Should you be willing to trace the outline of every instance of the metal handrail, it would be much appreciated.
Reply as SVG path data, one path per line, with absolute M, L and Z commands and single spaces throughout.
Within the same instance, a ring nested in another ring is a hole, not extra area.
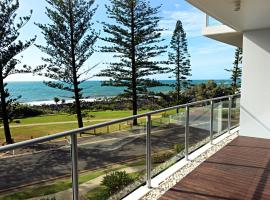
M 71 136 L 71 146 L 72 174 L 72 182 L 73 196 L 73 200 L 78 200 L 79 195 L 78 184 L 78 152 L 77 135 L 83 132 L 93 130 L 115 124 L 139 118 L 146 117 L 146 151 L 146 169 L 147 177 L 146 179 L 147 187 L 151 188 L 151 125 L 151 116 L 155 114 L 161 113 L 167 111 L 181 108 L 185 108 L 186 112 L 185 129 L 185 156 L 188 160 L 189 148 L 189 144 L 188 140 L 189 136 L 189 108 L 196 105 L 206 103 L 210 103 L 211 107 L 210 122 L 210 141 L 212 144 L 213 136 L 213 102 L 215 101 L 227 99 L 229 100 L 228 113 L 228 131 L 230 131 L 231 125 L 231 119 L 232 99 L 241 95 L 240 93 L 237 94 L 231 95 L 198 101 L 184 104 L 166 108 L 141 114 L 136 115 L 114 120 L 85 127 L 67 131 L 51 135 L 12 144 L 0 147 L 0 152 L 4 152 L 27 146 L 29 146 L 37 143 L 41 143 L 67 136 Z
M 148 115 L 152 115 L 167 111 L 172 110 L 179 108 L 183 108 L 187 106 L 193 106 L 199 104 L 226 99 L 230 97 L 236 97 L 240 95 L 239 92 L 238 94 L 208 99 L 179 105 L 166 108 L 141 114 L 131 116 L 114 120 L 97 124 L 71 130 L 62 132 L 47 136 L 37 138 L 25 141 L 12 144 L 0 147 L 0 152 L 3 152 L 31 145 L 38 143 L 42 143 L 48 141 L 75 134 L 77 134 L 95 129 L 100 128 L 111 125 L 135 119 L 148 116 Z

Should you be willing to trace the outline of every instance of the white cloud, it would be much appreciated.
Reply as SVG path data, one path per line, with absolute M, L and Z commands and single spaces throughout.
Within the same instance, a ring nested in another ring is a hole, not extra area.
M 176 3 L 175 6 L 177 8 L 179 8 L 181 5 L 178 3 Z
M 193 54 L 199 54 L 203 55 L 210 54 L 215 55 L 215 54 L 229 51 L 233 51 L 233 47 L 230 46 L 225 44 L 213 43 L 205 45 L 199 47 L 195 46 L 191 47 L 191 49 L 190 49 Z
M 161 27 L 166 29 L 163 34 L 170 35 L 171 35 L 175 27 L 176 22 L 177 20 L 181 20 L 188 37 L 194 37 L 201 36 L 201 31 L 203 27 L 204 23 L 204 14 L 194 9 L 190 10 L 172 11 L 163 11 L 164 20 L 161 20 L 160 25 Z

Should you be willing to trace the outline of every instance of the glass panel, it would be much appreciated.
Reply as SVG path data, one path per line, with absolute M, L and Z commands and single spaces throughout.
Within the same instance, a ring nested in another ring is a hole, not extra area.
M 208 25 L 206 26 L 215 26 L 224 25 L 222 23 L 215 19 L 209 16 L 208 17 Z
M 48 197 L 52 198 L 61 199 L 60 197 L 72 197 L 71 189 L 71 164 L 69 140 L 66 138 L 61 138 L 59 139 L 50 141 L 45 143 L 32 145 L 28 147 L 17 149 L 4 155 L 0 159 L 0 199 L 27 199 L 31 198 L 44 199 Z
M 209 103 L 203 103 L 205 104 L 200 104 L 190 107 L 189 114 L 189 152 L 191 152 L 197 149 L 208 142 L 209 142 L 210 136 L 210 117 L 211 111 Z
M 184 156 L 184 144 L 185 136 L 184 138 L 185 128 L 184 129 L 185 121 L 185 108 L 180 108 L 177 113 L 177 110 L 173 110 L 162 113 L 157 114 L 152 116 L 151 142 L 152 148 L 152 176 L 155 176 L 166 169 L 173 164 L 179 160 Z
M 80 170 L 79 179 L 79 184 L 80 195 L 85 199 L 106 199 L 110 197 L 116 199 L 120 199 L 145 183 L 145 174 L 146 164 L 145 160 L 146 154 L 146 131 L 145 129 L 146 121 L 145 117 L 137 119 L 138 125 L 134 125 L 133 121 L 129 121 L 108 126 L 92 131 L 85 133 L 83 137 L 79 139 L 79 172 Z
M 232 106 L 231 117 L 231 121 L 232 125 L 230 126 L 234 127 L 239 126 L 240 118 L 240 97 L 235 97 L 234 99 L 233 97 Z
M 214 138 L 215 138 L 226 132 L 228 129 L 228 111 L 229 101 L 227 100 L 222 100 L 214 102 L 214 118 L 213 116 L 214 123 L 214 127 L 213 125 L 214 131 Z

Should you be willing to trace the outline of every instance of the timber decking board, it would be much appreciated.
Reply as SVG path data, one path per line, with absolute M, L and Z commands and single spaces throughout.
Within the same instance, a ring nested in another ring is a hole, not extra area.
M 200 200 L 209 199 L 234 200 L 247 199 L 258 200 L 263 199 L 270 200 L 270 140 L 248 137 L 239 136 L 234 140 L 208 159 L 200 165 L 193 171 L 163 195 L 159 200 L 179 200 L 184 199 L 191 200 L 196 199 Z

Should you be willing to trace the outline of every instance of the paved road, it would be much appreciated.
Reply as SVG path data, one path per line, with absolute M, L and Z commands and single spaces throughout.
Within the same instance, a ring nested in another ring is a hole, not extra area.
M 24 185 L 43 180 L 46 180 L 65 175 L 69 175 L 71 170 L 70 153 L 69 148 L 61 148 L 61 149 L 11 158 L 0 159 L 0 190 L 3 190 Z M 100 136 L 98 140 L 94 142 L 90 141 L 79 146 L 79 170 L 89 170 L 103 167 L 110 164 L 126 161 L 138 156 L 145 156 L 145 131 L 143 130 L 136 133 L 118 133 Z M 184 127 L 177 125 L 172 126 L 165 129 L 161 129 L 153 131 L 152 138 L 152 145 L 154 150 L 158 150 L 172 148 L 173 144 L 180 143 L 184 143 Z M 190 129 L 192 140 L 197 140 L 196 141 L 208 136 L 209 132 L 207 130 L 203 130 L 199 128 L 192 128 Z
M 0 191 L 21 186 L 55 178 L 62 176 L 69 175 L 71 171 L 70 150 L 68 147 L 34 154 L 30 154 L 11 158 L 4 158 L 0 159 Z M 78 150 L 79 158 L 79 170 L 91 170 L 101 168 L 116 163 L 122 162 L 139 157 L 145 156 L 145 130 L 138 130 L 131 132 L 119 132 L 111 134 L 105 134 L 91 138 L 87 141 L 83 140 L 83 143 L 79 144 Z M 174 144 L 184 144 L 184 133 L 185 131 L 183 126 L 180 122 L 179 124 L 171 124 L 162 128 L 153 128 L 151 139 L 153 151 L 160 151 L 166 149 L 172 149 Z M 209 115 L 200 115 L 199 119 L 197 114 L 195 117 L 191 117 L 193 123 L 191 124 L 190 131 L 190 142 L 195 143 L 209 136 Z

